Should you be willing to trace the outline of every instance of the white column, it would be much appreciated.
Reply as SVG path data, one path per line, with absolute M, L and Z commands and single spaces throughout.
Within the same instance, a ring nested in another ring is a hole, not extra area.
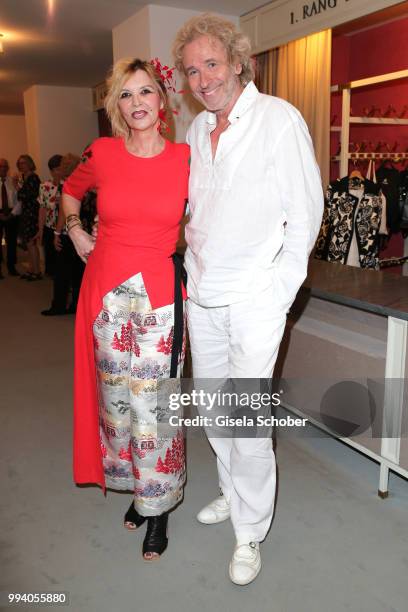
M 141 59 L 147 59 L 151 58 L 150 43 L 150 7 L 148 4 L 112 30 L 113 54 L 113 61 L 115 62 L 124 57 L 137 57 Z
M 138 57 L 144 61 L 158 57 L 162 64 L 172 67 L 173 63 L 171 51 L 174 38 L 179 28 L 189 19 L 194 16 L 198 15 L 203 12 L 157 5 L 147 5 L 125 21 L 113 29 L 113 50 L 114 62 L 123 57 Z M 192 120 L 203 108 L 187 93 L 183 95 L 176 95 L 171 97 L 171 106 L 180 113 L 174 116 L 170 126 L 171 130 L 171 138 L 178 142 L 184 142 L 186 132 Z M 182 75 L 176 74 L 176 88 L 188 91 Z M 239 25 L 239 16 L 221 16 Z
M 38 168 L 40 167 L 41 158 L 39 140 L 39 129 L 38 108 L 38 104 L 36 88 L 34 85 L 24 92 L 24 97 L 25 119 L 26 124 L 27 152 L 34 160 Z
M 61 154 L 72 153 L 80 155 L 84 148 L 98 136 L 98 127 L 97 114 L 93 111 L 92 100 L 92 90 L 89 88 L 34 85 L 24 92 L 24 99 L 28 152 L 34 159 L 37 165 L 37 171 L 42 179 L 48 178 L 49 173 L 47 164 L 49 157 L 55 154 Z

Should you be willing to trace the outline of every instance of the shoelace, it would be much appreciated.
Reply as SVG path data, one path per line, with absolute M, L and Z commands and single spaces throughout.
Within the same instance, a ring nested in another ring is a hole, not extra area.
M 221 498 L 223 499 L 216 499 L 213 503 L 215 507 L 221 510 L 225 510 L 227 509 L 229 505 L 223 497 Z
M 226 509 L 228 508 L 228 504 L 225 502 L 220 500 L 220 501 L 217 500 L 214 505 L 218 508 L 222 509 Z
M 256 545 L 253 541 L 248 544 L 243 544 L 237 547 L 234 554 L 234 557 L 244 559 L 254 559 L 256 556 L 258 551 Z

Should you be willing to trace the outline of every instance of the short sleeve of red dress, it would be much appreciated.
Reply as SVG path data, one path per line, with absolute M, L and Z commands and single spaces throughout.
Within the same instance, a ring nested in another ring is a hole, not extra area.
M 98 141 L 95 141 L 93 144 L 86 148 L 82 155 L 80 163 L 64 183 L 63 189 L 63 193 L 67 194 L 80 201 L 81 201 L 86 192 L 96 187 L 97 180 L 96 163 L 95 155 L 97 155 Z

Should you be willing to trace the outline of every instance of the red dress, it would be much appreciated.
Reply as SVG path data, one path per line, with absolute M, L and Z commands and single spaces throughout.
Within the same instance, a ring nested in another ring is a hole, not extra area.
M 102 308 L 103 296 L 138 272 L 142 273 L 145 286 L 153 309 L 174 303 L 174 269 L 171 256 L 175 249 L 188 191 L 189 159 L 189 147 L 184 144 L 173 144 L 166 140 L 163 152 L 151 158 L 140 158 L 129 153 L 122 138 L 99 138 L 85 151 L 83 161 L 64 184 L 63 192 L 79 200 L 91 188 L 97 188 L 98 236 L 95 247 L 88 259 L 82 283 L 77 309 L 75 331 L 74 414 L 74 479 L 76 483 L 97 483 L 105 490 L 105 483 L 100 446 L 99 419 L 93 337 L 93 323 Z

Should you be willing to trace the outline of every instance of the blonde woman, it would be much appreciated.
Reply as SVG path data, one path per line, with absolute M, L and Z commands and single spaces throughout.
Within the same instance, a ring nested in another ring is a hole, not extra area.
M 38 231 L 38 215 L 39 205 L 37 200 L 39 193 L 40 179 L 36 173 L 36 166 L 31 156 L 24 154 L 18 158 L 16 165 L 19 172 L 17 188 L 17 196 L 22 205 L 21 220 L 21 235 L 23 242 L 27 247 L 28 257 L 29 271 L 21 276 L 21 278 L 30 281 L 42 280 L 42 276 L 40 266 L 40 256 L 39 249 L 36 238 Z
M 159 418 L 156 398 L 157 380 L 179 375 L 182 359 L 179 319 L 183 320 L 183 297 L 180 282 L 176 282 L 172 258 L 187 197 L 189 148 L 182 144 L 173 144 L 162 137 L 160 126 L 168 105 L 167 95 L 162 76 L 150 63 L 136 59 L 125 59 L 115 65 L 109 82 L 106 109 L 112 124 L 114 138 L 99 138 L 84 152 L 83 161 L 63 186 L 63 206 L 69 235 L 79 256 L 87 263 L 77 309 L 75 349 L 75 411 L 74 478 L 77 483 L 94 483 L 117 490 L 133 490 L 134 500 L 125 516 L 125 528 L 134 529 L 147 521 L 147 530 L 143 545 L 143 559 L 151 560 L 160 556 L 167 546 L 167 513 L 182 499 L 185 476 L 183 434 L 176 428 L 165 435 L 158 425 Z M 96 241 L 83 229 L 80 220 L 80 202 L 85 192 L 92 188 L 97 189 L 98 235 Z M 175 313 L 176 294 L 181 301 Z

